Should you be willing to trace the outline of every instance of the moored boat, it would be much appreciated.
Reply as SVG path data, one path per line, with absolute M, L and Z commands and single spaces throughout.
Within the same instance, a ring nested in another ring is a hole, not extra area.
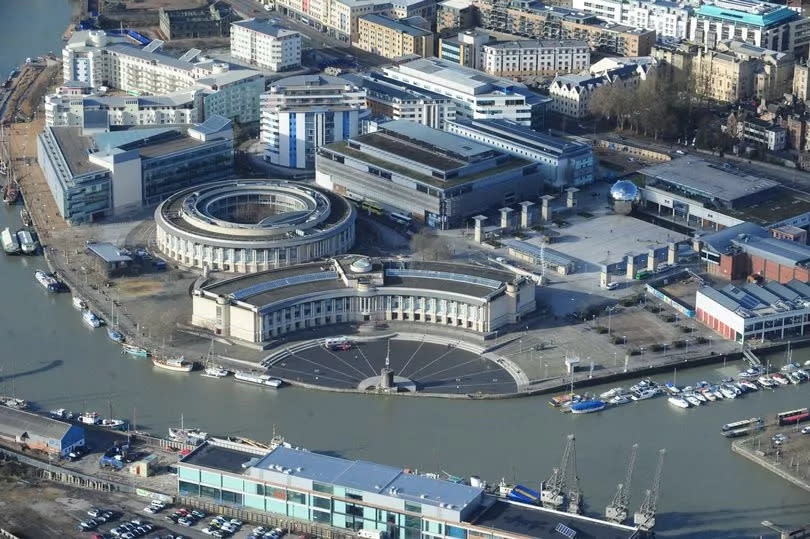
M 84 424 L 95 425 L 99 424 L 101 420 L 97 412 L 86 412 L 78 415 L 78 422 Z
M 723 432 L 750 426 L 753 425 L 761 425 L 764 423 L 763 418 L 756 417 L 728 423 L 722 426 L 721 429 Z
M 239 381 L 275 388 L 279 388 L 283 383 L 283 381 L 266 374 L 262 374 L 249 371 L 236 371 L 234 374 L 234 378 Z
M 35 271 L 35 278 L 39 283 L 42 286 L 50 292 L 57 292 L 60 288 L 59 282 L 53 276 L 48 274 L 40 270 Z
M 768 388 L 772 388 L 777 386 L 777 383 L 773 381 L 770 377 L 764 375 L 762 376 L 761 376 L 757 379 L 758 383 L 764 387 Z
M 628 396 L 621 394 L 623 395 L 619 395 L 615 396 L 609 400 L 609 403 L 613 405 L 619 405 L 626 404 L 632 402 L 632 401 Z
M 70 412 L 63 408 L 51 410 L 48 412 L 50 416 L 56 419 L 63 419 L 70 420 L 74 418 L 74 413 Z
M 643 400 L 648 399 L 654 397 L 658 394 L 658 390 L 650 388 L 648 389 L 643 389 L 638 391 L 631 395 L 631 399 L 636 400 Z
M 196 428 L 170 427 L 168 430 L 169 438 L 175 441 L 193 443 L 198 444 L 203 442 L 208 438 L 208 434 Z
M 83 323 L 89 327 L 93 328 L 97 328 L 101 326 L 101 321 L 93 312 L 89 310 L 85 310 L 82 314 L 82 319 Z
M 213 378 L 222 378 L 227 376 L 231 373 L 228 370 L 216 365 L 210 365 L 204 369 L 204 371 L 201 375 L 206 377 Z
M 620 395 L 624 393 L 624 389 L 620 387 L 616 387 L 611 389 L 600 394 L 600 398 L 605 399 L 609 399 L 616 396 Z
M 28 403 L 26 400 L 14 397 L 4 397 L 0 397 L 0 404 L 1 404 L 7 407 L 22 410 L 28 408 Z
M 22 251 L 16 234 L 12 233 L 7 226 L 0 234 L 0 241 L 2 241 L 2 245 L 5 253 L 11 255 L 18 254 Z
M 23 208 L 20 212 L 20 217 L 22 222 L 24 226 L 32 226 L 33 224 L 30 214 L 27 209 Z
M 74 309 L 79 310 L 83 310 L 87 308 L 87 304 L 81 298 L 77 296 L 73 296 L 72 299 L 72 305 Z
M 107 327 L 107 332 L 108 338 L 115 342 L 122 343 L 125 339 L 123 334 L 111 327 Z
M 596 412 L 603 410 L 608 404 L 604 401 L 596 399 L 592 399 L 572 404 L 570 408 L 572 414 L 582 414 Z
M 667 382 L 665 386 L 666 390 L 672 394 L 675 395 L 679 394 L 681 391 L 677 386 L 670 382 Z
M 683 398 L 691 405 L 696 407 L 700 406 L 701 402 L 701 401 L 697 399 L 694 395 L 690 394 L 689 395 L 685 395 Z
M 672 396 L 667 399 L 669 403 L 677 407 L 686 409 L 690 407 L 690 403 L 681 397 L 676 396 Z
M 194 364 L 192 362 L 186 361 L 184 357 L 180 356 L 181 357 L 171 357 L 163 358 L 153 357 L 152 362 L 155 367 L 175 372 L 189 372 L 194 369 Z
M 3 195 L 3 202 L 9 205 L 15 204 L 18 198 L 19 194 L 17 185 L 15 181 L 10 179 L 2 189 Z
M 24 229 L 17 231 L 16 235 L 20 245 L 22 253 L 30 255 L 36 253 L 38 249 L 38 242 L 34 240 L 32 234 L 27 230 Z
M 122 353 L 125 353 L 135 357 L 140 357 L 145 358 L 149 356 L 149 352 L 144 348 L 130 344 L 122 344 Z
M 712 401 L 713 402 L 717 400 L 717 398 L 715 394 L 709 389 L 703 389 L 701 392 L 708 401 Z
M 107 418 L 103 418 L 95 424 L 99 426 L 113 430 L 122 430 L 126 428 L 127 424 L 126 420 L 121 419 Z
M 720 393 L 722 394 L 724 398 L 729 399 L 733 399 L 737 397 L 737 394 L 732 390 L 724 386 L 719 388 Z
M 747 380 L 744 380 L 738 383 L 742 386 L 746 388 L 750 391 L 756 391 L 760 388 L 754 383 Z

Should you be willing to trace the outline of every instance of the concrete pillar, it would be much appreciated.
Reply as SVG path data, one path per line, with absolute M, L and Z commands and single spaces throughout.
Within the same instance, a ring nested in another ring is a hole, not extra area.
M 571 187 L 566 189 L 567 194 L 566 203 L 567 208 L 574 208 L 577 204 L 577 200 L 576 193 L 580 191 L 580 189 L 575 187 Z
M 534 218 L 534 208 L 535 204 L 530 201 L 524 201 L 520 203 L 521 209 L 521 220 L 520 224 L 521 228 L 526 229 L 530 228 L 533 224 Z
M 702 242 L 700 239 L 696 238 L 692 240 L 692 247 L 695 252 L 700 253 L 702 248 Z
M 628 279 L 634 279 L 635 275 L 634 255 L 630 254 L 632 255 L 627 255 L 626 260 L 626 275 Z
M 670 242 L 668 245 L 667 260 L 667 264 L 672 265 L 677 263 L 677 258 L 678 244 L 674 242 Z
M 552 220 L 552 210 L 550 206 L 550 201 L 554 199 L 555 197 L 551 195 L 544 195 L 540 197 L 542 206 L 541 207 L 541 214 L 542 220 L 547 222 Z
M 655 248 L 651 248 L 648 250 L 647 263 L 647 270 L 651 272 L 655 271 L 657 267 L 657 262 L 655 258 Z
M 476 243 L 480 243 L 483 241 L 482 232 L 482 228 L 483 222 L 489 219 L 483 215 L 477 215 L 472 218 L 475 222 L 474 233 L 474 240 Z
M 514 210 L 509 207 L 504 207 L 499 210 L 501 212 L 501 216 L 500 229 L 507 231 L 512 229 L 512 214 Z
M 607 288 L 607 285 L 610 284 L 610 275 L 607 269 L 607 265 L 600 265 L 600 287 Z

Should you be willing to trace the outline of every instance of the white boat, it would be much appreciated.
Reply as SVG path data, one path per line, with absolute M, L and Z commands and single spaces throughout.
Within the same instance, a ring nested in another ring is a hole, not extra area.
M 737 394 L 735 392 L 728 388 L 724 387 L 720 387 L 719 390 L 723 396 L 723 397 L 728 399 L 732 399 L 736 398 Z
M 59 282 L 52 276 L 41 270 L 37 270 L 34 274 L 35 278 L 39 284 L 51 292 L 57 292 L 59 289 Z
M 764 387 L 769 388 L 775 387 L 777 385 L 770 377 L 766 376 L 762 375 L 764 376 L 761 376 L 757 379 L 758 383 Z
M 708 400 L 702 393 L 698 391 L 694 391 L 691 395 L 695 397 L 696 399 L 702 403 L 708 402 Z
M 2 246 L 6 254 L 18 254 L 22 251 L 16 234 L 12 233 L 7 226 L 0 234 L 0 241 L 2 241 Z
M 73 296 L 72 299 L 72 305 L 74 309 L 82 311 L 83 310 L 87 308 L 87 304 L 81 298 L 77 296 Z
M 632 402 L 632 400 L 628 397 L 627 396 L 622 394 L 623 395 L 617 395 L 610 399 L 609 403 L 613 405 L 619 405 L 626 404 Z
M 121 430 L 125 428 L 127 424 L 126 420 L 118 419 L 112 419 L 103 418 L 97 423 L 99 426 L 113 430 Z
M 689 394 L 684 396 L 684 398 L 687 402 L 693 406 L 698 407 L 701 403 L 701 401 L 696 398 L 693 394 Z
M 7 407 L 22 410 L 26 409 L 28 407 L 28 403 L 26 400 L 14 397 L 0 397 L 0 404 L 1 404 Z
M 654 397 L 658 394 L 658 389 L 643 389 L 630 396 L 634 400 L 643 400 L 648 399 Z
M 784 376 L 784 375 L 778 373 L 774 373 L 776 374 L 772 375 L 772 379 L 781 385 L 787 385 L 790 383 Z
M 16 233 L 21 249 L 24 254 L 35 254 L 38 248 L 38 243 L 33 238 L 33 237 L 29 231 L 24 229 L 18 231 Z
M 677 407 L 686 409 L 690 407 L 690 403 L 683 398 L 676 396 L 672 396 L 667 399 L 669 403 Z
M 624 389 L 620 387 L 615 387 L 601 394 L 600 393 L 600 398 L 605 399 L 609 399 L 615 397 L 624 393 Z
M 78 421 L 83 424 L 95 425 L 99 424 L 101 420 L 96 412 L 86 412 L 79 415 Z
M 266 374 L 261 374 L 248 371 L 237 371 L 233 374 L 235 379 L 244 382 L 267 386 L 274 388 L 278 388 L 284 383 L 280 380 L 272 377 Z
M 670 392 L 671 394 L 676 395 L 680 394 L 682 392 L 681 391 L 677 386 L 672 383 L 667 382 L 665 386 L 666 390 Z
M 206 367 L 204 371 L 201 376 L 212 378 L 222 378 L 227 376 L 231 373 L 228 370 L 216 365 L 213 365 Z
M 101 326 L 101 321 L 93 312 L 89 310 L 85 310 L 82 314 L 82 321 L 88 326 L 92 328 L 97 328 Z
M 203 442 L 208 438 L 208 434 L 196 428 L 180 428 L 170 427 L 168 430 L 169 438 L 176 441 L 193 443 L 198 444 Z
M 740 382 L 741 385 L 745 387 L 749 390 L 752 391 L 756 391 L 760 388 L 754 383 L 747 380 L 744 380 Z
M 70 412 L 63 408 L 58 409 L 50 410 L 49 415 L 56 419 L 65 419 L 69 420 L 74 418 L 74 413 Z
M 181 355 L 180 357 L 168 358 L 161 358 L 153 357 L 152 362 L 154 366 L 163 369 L 176 372 L 189 372 L 194 369 L 194 364 L 185 360 Z
M 742 390 L 732 383 L 727 383 L 722 386 L 729 390 L 735 393 L 736 396 L 740 396 L 743 393 Z
M 708 389 L 705 389 L 701 391 L 702 395 L 709 401 L 715 402 L 717 399 L 716 395 L 712 391 Z

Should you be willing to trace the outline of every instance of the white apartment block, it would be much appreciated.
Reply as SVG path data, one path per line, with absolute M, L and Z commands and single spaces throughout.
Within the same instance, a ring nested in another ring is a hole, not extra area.
M 589 115 L 588 106 L 592 95 L 600 87 L 607 84 L 626 88 L 636 88 L 642 80 L 646 80 L 647 74 L 654 68 L 654 64 L 634 64 L 630 63 L 597 75 L 590 74 L 584 75 L 563 75 L 555 77 L 549 87 L 549 95 L 551 99 L 550 110 L 563 115 L 575 118 L 582 118 Z
M 56 93 L 45 97 L 46 125 L 56 127 L 75 127 L 96 126 L 106 123 L 107 127 L 151 126 L 202 123 L 202 93 L 199 89 L 160 96 L 145 97 L 127 96 L 70 96 Z
M 205 120 L 213 115 L 219 115 L 242 124 L 260 121 L 260 104 L 261 96 L 265 89 L 265 75 L 249 69 L 231 69 L 213 73 L 209 76 L 199 79 L 193 87 L 203 90 L 203 115 Z
M 483 70 L 493 76 L 515 77 L 577 72 L 588 69 L 590 62 L 590 50 L 588 45 L 585 41 L 577 40 L 520 40 L 483 45 Z
M 573 0 L 572 4 L 574 9 L 583 11 L 597 16 L 608 21 L 636 28 L 643 28 L 649 30 L 655 30 L 657 37 L 670 37 L 680 39 L 686 39 L 689 31 L 689 21 L 694 9 L 688 3 L 665 0 L 634 0 L 630 1 L 614 0 Z
M 301 35 L 297 32 L 271 24 L 266 20 L 253 18 L 232 23 L 230 34 L 230 51 L 233 58 L 245 61 L 260 68 L 278 72 L 298 68 L 301 64 Z

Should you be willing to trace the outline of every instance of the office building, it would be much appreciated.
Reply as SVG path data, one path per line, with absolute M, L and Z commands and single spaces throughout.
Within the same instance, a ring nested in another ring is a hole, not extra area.
M 810 40 L 810 19 L 802 18 L 799 12 L 784 5 L 767 3 L 755 0 L 715 0 L 697 8 L 690 25 L 689 40 L 711 49 L 721 41 L 734 40 L 775 51 L 795 53 L 798 58 L 807 57 Z
M 431 227 L 446 228 L 461 225 L 466 217 L 491 209 L 512 205 L 524 200 L 535 200 L 542 191 L 543 183 L 538 164 L 527 158 L 519 157 L 457 135 L 429 128 L 413 122 L 399 120 L 382 124 L 377 131 L 323 147 L 319 150 L 316 162 L 316 184 L 342 195 L 362 202 L 361 206 L 372 212 L 395 211 L 425 222 Z
M 170 9 L 159 8 L 159 25 L 161 33 L 167 40 L 186 39 L 195 39 L 217 37 L 228 37 L 231 22 L 239 18 L 229 4 L 221 0 L 216 0 L 209 5 L 197 8 L 171 10 Z
M 304 75 L 282 79 L 273 83 L 270 88 L 261 98 L 261 142 L 265 144 L 265 159 L 273 164 L 293 168 L 312 168 L 315 163 L 315 152 L 318 147 L 355 136 L 359 133 L 359 120 L 368 113 L 363 90 L 343 79 L 322 75 Z
M 100 125 L 107 130 L 111 127 L 121 127 L 192 124 L 202 122 L 202 91 L 190 90 L 159 96 L 109 96 L 85 95 L 73 96 L 62 94 L 48 95 L 45 99 L 46 126 L 63 127 L 96 127 Z
M 436 23 L 436 32 L 443 35 L 460 30 L 465 30 L 473 27 L 475 23 L 475 9 L 472 4 L 472 0 L 446 0 L 437 4 Z
M 522 40 L 518 41 L 497 42 L 483 46 L 483 70 L 490 75 L 508 77 L 521 77 L 578 72 L 587 69 L 590 65 L 590 51 L 587 43 L 579 40 Z
M 453 37 L 445 37 L 440 39 L 438 53 L 438 57 L 442 59 L 465 67 L 469 67 L 474 69 L 483 70 L 483 46 L 490 42 L 491 38 L 488 33 L 477 30 L 466 30 Z
M 592 148 L 590 144 L 568 140 L 541 133 L 508 120 L 459 120 L 452 122 L 448 122 L 445 129 L 451 133 L 465 137 L 507 152 L 518 157 L 527 158 L 538 164 L 541 178 L 551 190 L 558 192 L 567 187 L 580 187 L 594 182 L 594 162 Z
M 417 86 L 452 98 L 456 104 L 456 117 L 467 119 L 506 119 L 513 120 L 523 125 L 539 128 L 544 125 L 545 109 L 549 99 L 532 92 L 524 85 L 504 78 L 490 76 L 473 69 L 464 67 L 438 58 L 427 58 L 410 61 L 400 65 L 382 69 L 385 75 L 393 79 Z
M 358 39 L 353 44 L 360 49 L 391 59 L 412 55 L 427 57 L 434 55 L 434 47 L 433 32 L 408 23 L 408 19 L 402 20 L 397 20 L 377 14 L 369 14 L 360 17 L 358 21 Z
M 398 81 L 396 81 L 376 72 L 369 72 L 361 74 L 345 74 L 340 76 L 365 92 L 366 96 L 366 101 L 372 117 L 379 117 L 395 120 L 402 119 L 412 121 L 437 129 L 443 129 L 446 122 L 455 120 L 456 103 L 449 97 Z
M 223 117 L 213 116 L 201 124 L 188 129 L 159 127 L 110 132 L 101 132 L 74 127 L 47 127 L 37 138 L 38 161 L 61 216 L 70 223 L 90 222 L 106 217 L 126 214 L 157 203 L 182 188 L 205 182 L 224 179 L 231 175 L 233 163 L 233 145 L 231 122 Z
M 572 4 L 573 8 L 598 17 L 606 21 L 631 27 L 654 30 L 658 38 L 673 38 L 682 40 L 688 38 L 689 21 L 694 9 L 691 5 L 667 0 L 633 0 L 625 2 L 620 0 L 573 0 Z
M 301 66 L 301 35 L 297 32 L 271 24 L 267 20 L 253 18 L 232 23 L 230 38 L 230 51 L 233 58 L 247 62 L 260 68 L 276 72 L 295 69 Z

